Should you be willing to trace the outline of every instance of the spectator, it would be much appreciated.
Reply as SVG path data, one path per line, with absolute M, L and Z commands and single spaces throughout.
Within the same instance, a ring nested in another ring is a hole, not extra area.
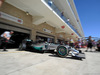
M 74 43 L 73 39 L 70 39 L 70 46 L 73 47 L 74 47 Z
M 64 14 L 64 12 L 61 12 L 61 18 L 63 18 Z
M 0 47 L 4 41 L 4 43 L 3 47 L 4 51 L 6 51 L 6 47 L 7 45 L 6 41 L 9 41 L 11 37 L 11 35 L 15 32 L 12 31 L 8 32 L 10 31 L 5 31 L 5 32 L 1 34 L 0 39 Z
M 0 7 L 1 7 L 4 1 L 5 0 L 0 0 Z
M 85 41 L 83 39 L 81 42 L 81 47 L 83 48 L 87 47 L 85 45 Z
M 97 44 L 95 40 L 92 41 L 93 47 L 96 51 L 96 44 Z
M 75 43 L 75 45 L 76 49 L 80 49 L 81 47 L 81 41 L 79 41 Z
M 97 46 L 97 50 L 100 51 L 100 40 L 98 40 Z
M 80 49 L 81 47 L 81 39 L 79 37 L 78 39 L 75 43 L 75 47 L 76 49 Z
M 50 0 L 48 2 L 49 6 L 51 6 L 53 2 Z
M 67 21 L 69 22 L 70 20 L 68 17 Z
M 87 50 L 85 51 L 88 51 L 89 47 L 92 52 L 92 45 L 93 47 L 92 40 L 91 36 L 89 36 L 89 38 L 87 40 Z
M 69 41 L 65 41 L 67 42 L 64 44 L 69 45 Z

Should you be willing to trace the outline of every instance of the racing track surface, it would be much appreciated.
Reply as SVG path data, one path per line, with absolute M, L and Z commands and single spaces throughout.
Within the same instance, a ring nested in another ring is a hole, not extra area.
M 0 75 L 100 75 L 100 53 L 96 52 L 88 52 L 84 53 L 86 54 L 86 59 L 83 59 L 83 61 L 78 60 L 70 58 L 71 57 L 64 58 L 60 58 L 50 53 L 44 53 L 46 54 L 38 53 L 22 51 L 16 51 L 15 49 L 11 49 L 9 50 L 7 51 L 9 52 L 4 52 L 0 51 Z

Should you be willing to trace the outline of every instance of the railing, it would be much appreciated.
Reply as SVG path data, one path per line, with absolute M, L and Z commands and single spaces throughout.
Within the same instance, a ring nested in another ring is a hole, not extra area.
M 80 36 L 76 29 L 73 27 L 63 14 L 63 12 L 61 12 L 51 0 L 43 0 L 54 10 L 60 17 L 61 18 L 65 21 L 64 22 L 68 24 L 71 29 L 73 29 L 74 33 L 75 31 L 77 35 Z
M 70 3 L 69 0 L 67 0 L 72 12 L 76 20 L 77 20 L 76 16 L 74 12 Z M 80 29 L 81 28 L 79 24 L 79 22 L 76 23 L 79 25 Z M 82 29 L 82 31 L 83 31 L 83 30 Z
M 67 0 L 70 7 L 75 18 L 77 21 L 75 14 L 69 1 L 70 0 Z

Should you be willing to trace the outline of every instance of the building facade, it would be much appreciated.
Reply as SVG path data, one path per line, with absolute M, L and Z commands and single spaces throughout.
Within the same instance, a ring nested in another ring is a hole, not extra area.
M 42 40 L 43 42 L 47 41 L 50 42 L 54 42 L 56 43 L 60 41 L 66 41 L 70 39 L 71 38 L 75 40 L 77 40 L 77 38 L 84 37 L 83 29 L 82 28 L 77 12 L 75 7 L 74 2 L 73 0 L 6 0 L 3 4 L 1 8 L 0 9 L 0 34 L 5 31 L 8 30 L 13 30 L 15 33 L 12 39 L 16 40 L 18 45 L 20 44 L 23 39 L 27 38 L 27 37 L 32 39 L 33 41 L 37 41 Z

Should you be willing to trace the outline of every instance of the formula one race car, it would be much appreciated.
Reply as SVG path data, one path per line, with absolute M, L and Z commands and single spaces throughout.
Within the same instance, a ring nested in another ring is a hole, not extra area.
M 71 56 L 80 58 L 81 59 L 85 57 L 83 53 L 80 53 L 80 51 L 76 50 L 73 48 L 67 45 L 62 45 L 50 43 L 44 42 L 46 43 L 35 43 L 31 40 L 30 39 L 26 39 L 24 40 L 23 40 L 21 44 L 19 46 L 19 50 L 31 50 L 32 51 L 45 52 L 43 53 L 48 52 L 52 52 L 56 54 L 61 57 L 66 57 L 66 56 L 71 54 Z M 81 54 L 81 55 L 80 56 L 80 54 Z

